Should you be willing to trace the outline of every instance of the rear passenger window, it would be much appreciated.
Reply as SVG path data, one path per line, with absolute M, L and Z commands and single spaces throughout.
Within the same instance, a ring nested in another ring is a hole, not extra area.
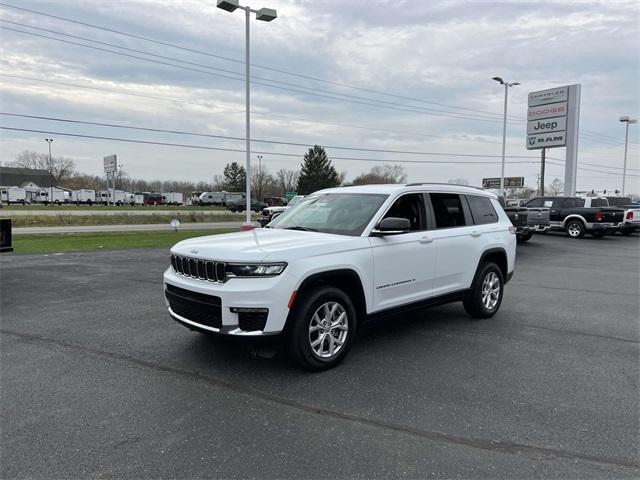
M 460 195 L 455 194 L 437 193 L 431 193 L 430 196 L 434 212 L 436 224 L 436 228 L 440 229 L 441 228 L 460 227 L 466 225 L 464 212 Z
M 535 198 L 531 200 L 524 206 L 529 207 L 543 207 L 544 205 L 544 199 L 542 198 Z
M 467 199 L 469 204 L 472 216 L 475 224 L 481 224 L 498 223 L 498 216 L 489 198 L 475 195 L 467 195 Z

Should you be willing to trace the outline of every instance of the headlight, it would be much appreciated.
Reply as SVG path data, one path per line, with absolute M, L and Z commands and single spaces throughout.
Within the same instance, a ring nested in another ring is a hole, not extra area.
M 232 277 L 251 277 L 274 276 L 281 274 L 284 270 L 287 264 L 285 263 L 266 263 L 262 264 L 227 264 L 227 276 Z

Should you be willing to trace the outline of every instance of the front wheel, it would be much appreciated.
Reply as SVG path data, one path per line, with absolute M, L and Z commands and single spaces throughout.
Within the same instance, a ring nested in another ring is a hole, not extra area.
M 581 221 L 577 220 L 572 220 L 567 223 L 565 228 L 566 234 L 571 238 L 582 238 L 585 234 L 586 230 L 584 225 Z
M 474 283 L 470 297 L 462 302 L 466 312 L 472 317 L 479 319 L 483 319 L 491 317 L 497 312 L 501 304 L 504 288 L 504 282 L 503 275 L 499 267 L 495 263 L 489 262 L 483 265 L 478 274 Z
M 305 293 L 305 298 L 296 306 L 291 319 L 294 322 L 288 336 L 288 349 L 291 359 L 298 365 L 306 370 L 317 371 L 328 369 L 336 366 L 347 354 L 355 335 L 357 322 L 356 311 L 352 301 L 342 290 L 332 287 L 322 287 Z

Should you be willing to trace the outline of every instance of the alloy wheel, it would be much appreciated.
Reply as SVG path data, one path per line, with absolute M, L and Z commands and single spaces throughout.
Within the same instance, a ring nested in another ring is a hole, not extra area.
M 345 308 L 340 304 L 332 300 L 321 305 L 314 313 L 309 324 L 308 338 L 313 354 L 319 358 L 326 359 L 330 359 L 336 356 L 342 349 L 346 341 L 349 329 L 349 320 Z
M 485 277 L 483 281 L 481 297 L 482 303 L 487 310 L 493 310 L 498 303 L 500 295 L 500 280 L 498 276 L 495 272 L 489 272 Z

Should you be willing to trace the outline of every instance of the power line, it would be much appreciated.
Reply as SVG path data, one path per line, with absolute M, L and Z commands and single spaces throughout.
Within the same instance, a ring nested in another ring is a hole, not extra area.
M 320 90 L 307 87 L 292 88 L 264 83 L 264 78 L 263 81 L 251 81 L 252 84 L 307 95 L 323 98 L 340 102 L 345 102 L 393 110 L 436 116 L 455 118 L 470 121 L 478 121 L 494 123 L 501 123 L 501 120 L 459 114 L 458 116 L 455 112 L 447 113 L 442 113 L 425 109 L 416 109 L 419 107 L 405 108 L 410 106 L 399 107 L 392 104 L 385 105 L 371 101 L 354 100 L 359 97 L 334 92 L 330 95 L 319 93 L 313 93 Z M 104 48 L 71 41 L 36 33 L 12 28 L 0 25 L 0 29 L 33 36 L 104 52 L 157 64 L 231 80 L 240 81 L 244 81 L 244 79 L 231 76 L 227 74 L 216 73 L 195 68 L 159 60 L 152 59 Z M 332 95 L 341 95 L 351 98 L 344 98 L 333 96 Z M 279 82 L 272 80 L 265 80 L 269 82 Z M 212 69 L 215 67 L 204 67 Z M 301 91 L 299 88 L 307 89 Z M 180 60 L 173 61 L 184 62 Z
M 0 19 L 1 22 L 55 34 L 85 41 L 100 45 L 108 46 L 153 57 L 208 69 L 233 75 L 237 75 L 244 79 L 244 73 L 227 70 L 200 63 L 183 60 L 173 57 L 155 54 L 147 51 L 130 48 L 111 43 L 98 41 L 88 38 L 30 25 L 3 19 Z M 253 75 L 252 79 L 299 88 L 308 89 L 317 92 L 325 93 L 333 95 L 338 95 L 358 100 L 371 101 L 367 98 L 328 90 L 313 88 L 298 84 L 271 79 Z M 452 112 L 448 110 L 430 109 L 421 109 L 427 112 L 435 112 L 451 114 L 462 114 L 459 112 Z M 382 100 L 375 100 L 376 102 L 394 106 L 399 104 Z M 17 32 L 30 34 L 31 33 L 18 30 L 12 30 Z M 475 115 L 474 118 L 482 118 L 487 119 L 487 117 Z M 413 107 L 412 105 L 400 104 L 407 107 Z M 54 38 L 45 36 L 45 38 L 49 38 L 59 40 Z M 499 120 L 494 118 L 488 117 L 492 120 Z
M 236 149 L 198 145 L 167 142 L 149 141 L 143 140 L 80 134 L 73 133 L 39 130 L 0 126 L 1 130 L 55 135 L 102 140 L 153 145 L 210 150 L 245 153 L 245 149 Z M 388 159 L 332 156 L 331 160 L 359 161 L 393 163 L 441 164 L 461 164 L 472 165 L 495 164 L 501 163 L 498 161 L 462 161 L 453 162 L 446 160 L 420 160 Z M 251 154 L 258 154 L 289 157 L 302 158 L 300 154 L 266 151 L 259 151 L 253 150 Z M 507 162 L 510 164 L 532 164 L 531 161 L 516 161 Z M 486 155 L 478 155 L 479 157 L 492 158 L 492 156 Z
M 4 112 L 0 112 L 0 115 L 14 117 L 79 124 L 152 132 L 194 136 L 230 140 L 244 141 L 246 137 L 229 136 L 196 132 L 163 129 L 108 123 L 85 121 L 75 119 L 71 119 Z M 488 155 L 461 153 L 398 150 L 388 149 L 380 149 L 356 147 L 345 146 L 323 145 L 324 148 L 331 149 L 355 151 L 361 151 L 371 153 L 388 153 L 414 155 L 437 156 L 470 157 L 495 158 L 500 158 L 500 155 Z M 305 143 L 259 139 L 251 139 L 252 142 L 283 145 L 309 147 L 314 145 L 311 143 Z M 539 156 L 525 155 L 509 155 L 510 158 L 528 158 L 537 159 Z
M 72 23 L 148 42 L 206 56 L 244 65 L 244 61 L 204 51 L 154 39 L 122 31 L 43 12 L 0 2 L 0 5 L 17 10 Z M 255 67 L 296 77 L 356 90 L 417 102 L 442 106 L 453 109 L 471 111 L 493 116 L 500 117 L 499 113 L 431 101 L 413 97 L 409 97 L 357 86 L 345 83 L 327 80 L 312 76 L 301 74 L 259 64 L 250 63 Z M 579 132 L 599 136 L 610 141 L 620 141 L 615 137 L 581 128 Z M 509 114 L 510 119 L 522 123 L 521 119 Z M 345 95 L 338 92 L 332 92 L 338 95 Z M 32 29 L 37 27 L 27 26 Z M 634 141 L 629 144 L 636 144 Z M 17 24 L 17 22 L 9 22 Z
M 47 13 L 0 2 L 0 5 L 10 8 L 34 14 L 68 22 L 140 40 L 185 51 L 240 64 L 244 64 L 244 61 L 208 52 L 150 38 L 118 30 Z M 455 109 L 476 112 L 498 117 L 502 117 L 500 113 L 487 111 L 426 100 L 413 97 L 402 96 L 386 92 L 355 86 L 350 84 L 332 81 L 258 64 L 251 63 L 252 66 L 263 69 L 296 77 L 347 88 L 358 90 L 365 92 L 429 104 L 437 105 Z

